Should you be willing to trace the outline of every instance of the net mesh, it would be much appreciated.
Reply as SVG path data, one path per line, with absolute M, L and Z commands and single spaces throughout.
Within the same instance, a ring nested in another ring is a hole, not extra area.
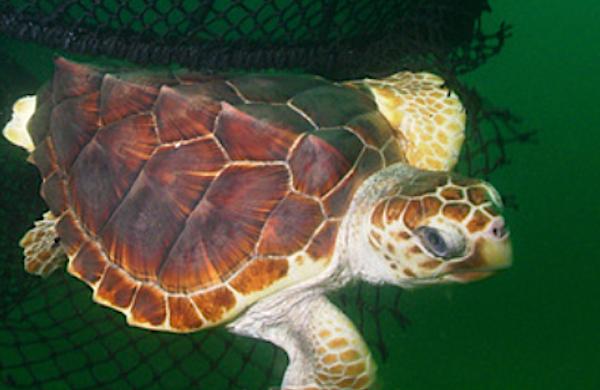
M 510 32 L 505 24 L 491 34 L 481 30 L 481 13 L 490 8 L 485 0 L 226 0 L 7 0 L 0 3 L 0 34 L 75 53 L 123 59 L 142 65 L 178 64 L 208 71 L 231 69 L 299 69 L 333 78 L 351 78 L 388 73 L 403 69 L 435 71 L 444 77 L 462 99 L 469 115 L 467 140 L 458 170 L 466 174 L 485 178 L 508 161 L 506 149 L 510 143 L 528 141 L 533 134 L 519 131 L 518 122 L 509 112 L 485 105 L 476 91 L 460 83 L 457 76 L 474 69 L 499 52 Z M 48 389 L 264 389 L 279 384 L 287 363 L 285 353 L 270 344 L 232 335 L 220 328 L 187 335 L 166 334 L 127 327 L 122 315 L 92 303 L 88 286 L 60 271 L 44 280 L 25 274 L 17 241 L 46 208 L 34 189 L 40 187 L 36 168 L 24 162 L 25 154 L 0 139 L 0 145 L 0 197 L 0 352 L 0 385 L 11 388 Z M 401 328 L 410 323 L 400 312 L 400 290 L 356 283 L 331 297 L 352 319 L 375 351 L 377 361 L 386 360 L 388 341 L 381 324 L 395 322 Z M 0 46 L 0 126 L 6 122 L 11 102 L 18 96 L 32 92 L 41 82 L 14 63 Z
M 178 63 L 182 66 L 218 70 L 229 68 L 254 69 L 273 68 L 282 69 L 299 68 L 333 78 L 349 78 L 378 73 L 392 72 L 424 55 L 436 54 L 447 67 L 461 72 L 475 68 L 500 49 L 508 31 L 504 25 L 491 35 L 482 33 L 479 23 L 481 12 L 490 8 L 484 0 L 170 0 L 6 0 L 0 3 L 0 32 L 16 38 L 33 40 L 44 45 L 77 53 L 126 59 L 141 65 Z

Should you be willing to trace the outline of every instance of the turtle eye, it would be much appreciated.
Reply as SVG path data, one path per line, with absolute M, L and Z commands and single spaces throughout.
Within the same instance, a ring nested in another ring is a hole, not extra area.
M 416 232 L 424 246 L 433 254 L 438 257 L 444 258 L 448 258 L 448 246 L 444 238 L 438 230 L 427 226 L 419 227 Z
M 442 230 L 427 226 L 421 226 L 415 230 L 415 234 L 420 238 L 422 244 L 426 250 L 435 256 L 446 260 L 459 257 L 464 255 L 466 248 L 466 244 L 464 236 L 460 232 L 450 228 Z

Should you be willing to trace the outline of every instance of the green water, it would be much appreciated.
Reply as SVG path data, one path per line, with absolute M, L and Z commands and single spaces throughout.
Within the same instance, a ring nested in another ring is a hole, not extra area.
M 505 273 L 482 283 L 448 290 L 430 289 L 404 295 L 406 313 L 415 324 L 398 337 L 394 358 L 382 371 L 387 384 L 399 383 L 389 388 L 414 389 L 600 389 L 600 295 L 599 280 L 600 240 L 598 235 L 600 179 L 600 71 L 600 29 L 597 18 L 600 13 L 600 2 L 583 1 L 504 0 L 491 2 L 495 14 L 485 19 L 491 25 L 505 19 L 514 25 L 513 38 L 509 40 L 502 53 L 466 79 L 497 105 L 509 108 L 525 119 L 522 127 L 538 130 L 539 145 L 510 148 L 511 164 L 493 175 L 492 180 L 501 192 L 517 195 L 519 210 L 508 210 L 515 255 L 515 266 Z
M 534 390 L 539 389 L 600 389 L 600 306 L 598 302 L 600 275 L 596 261 L 600 260 L 599 220 L 600 166 L 600 29 L 597 18 L 600 13 L 600 2 L 587 1 L 501 0 L 490 2 L 495 12 L 484 20 L 491 28 L 504 19 L 514 25 L 513 34 L 502 53 L 465 79 L 497 106 L 508 108 L 524 119 L 522 126 L 527 130 L 538 129 L 538 145 L 512 145 L 508 151 L 512 163 L 493 175 L 492 181 L 501 192 L 516 195 L 519 208 L 506 211 L 511 228 L 515 254 L 515 266 L 499 276 L 478 284 L 449 288 L 430 288 L 403 294 L 404 312 L 413 322 L 404 332 L 392 323 L 388 327 L 391 357 L 379 368 L 383 389 L 462 389 Z M 42 51 L 31 45 L 15 45 L 22 48 L 18 58 L 34 69 L 38 63 L 45 79 L 50 76 L 50 51 Z M 4 214 L 12 212 L 7 205 L 1 205 Z

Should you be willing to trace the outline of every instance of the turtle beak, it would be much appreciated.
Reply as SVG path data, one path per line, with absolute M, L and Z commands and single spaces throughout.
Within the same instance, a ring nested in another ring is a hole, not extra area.
M 513 259 L 512 247 L 508 231 L 504 228 L 500 230 L 494 228 L 483 234 L 475 244 L 475 249 L 472 255 L 461 261 L 453 264 L 449 264 L 445 271 L 447 279 L 459 282 L 467 282 L 485 279 L 493 275 L 498 271 L 510 267 Z

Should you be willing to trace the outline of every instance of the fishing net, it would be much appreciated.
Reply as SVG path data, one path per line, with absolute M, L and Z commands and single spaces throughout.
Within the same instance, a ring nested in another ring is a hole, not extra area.
M 125 59 L 141 65 L 178 63 L 182 66 L 215 70 L 228 68 L 255 69 L 273 68 L 282 69 L 300 68 L 309 72 L 337 78 L 348 78 L 377 73 L 395 71 L 421 56 L 435 54 L 450 68 L 462 71 L 475 68 L 500 49 L 507 34 L 506 26 L 491 34 L 484 34 L 479 25 L 481 12 L 490 8 L 484 0 L 211 0 L 4 0 L 0 5 L 0 32 L 12 37 L 35 41 L 43 45 L 67 50 L 72 53 L 84 53 L 96 57 L 100 55 Z
M 519 132 L 512 114 L 486 105 L 475 91 L 460 83 L 457 76 L 477 68 L 500 50 L 509 31 L 504 24 L 492 33 L 483 32 L 480 14 L 490 8 L 485 0 L 128 0 L 7 0 L 0 2 L 0 34 L 45 45 L 68 53 L 127 60 L 140 65 L 176 64 L 210 72 L 228 69 L 250 70 L 267 69 L 300 70 L 337 79 L 379 75 L 405 69 L 427 69 L 441 74 L 463 99 L 468 113 L 468 135 L 458 171 L 485 178 L 507 162 L 506 145 L 527 140 L 531 134 Z M 45 279 L 29 276 L 23 271 L 21 250 L 16 242 L 46 208 L 36 192 L 40 182 L 35 167 L 25 163 L 25 154 L 0 139 L 0 162 L 0 334 L 0 387 L 39 389 L 265 389 L 279 384 L 288 360 L 283 352 L 268 343 L 234 336 L 219 328 L 188 335 L 165 334 L 127 327 L 121 314 L 92 303 L 88 286 L 60 271 Z M 355 284 L 331 297 L 355 322 L 381 362 L 387 357 L 386 338 L 381 324 L 394 322 L 399 329 L 409 322 L 401 315 L 398 289 Z M 42 82 L 11 60 L 11 54 L 0 51 L 0 127 L 6 122 L 11 101 Z

